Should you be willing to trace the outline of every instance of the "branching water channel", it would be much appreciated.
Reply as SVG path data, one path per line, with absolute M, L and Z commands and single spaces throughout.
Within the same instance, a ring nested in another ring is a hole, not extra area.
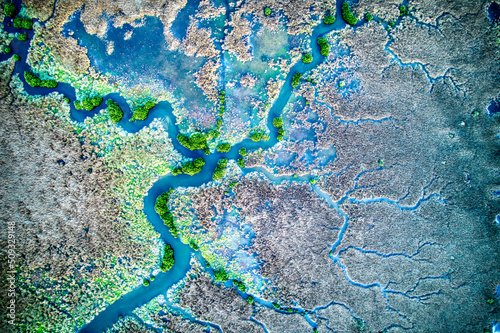
M 299 62 L 293 66 L 288 74 L 277 98 L 268 113 L 267 124 L 272 139 L 262 142 L 254 142 L 249 139 L 244 140 L 225 153 L 215 152 L 206 157 L 202 150 L 192 151 L 184 147 L 175 139 L 179 133 L 176 119 L 170 104 L 165 101 L 158 103 L 151 111 L 146 121 L 130 121 L 132 112 L 126 100 L 118 92 L 103 96 L 104 101 L 111 99 L 118 103 L 124 113 L 124 118 L 117 124 L 129 133 L 134 133 L 149 125 L 154 118 L 163 117 L 168 120 L 168 133 L 176 150 L 186 157 L 193 158 L 203 157 L 206 162 L 203 171 L 193 176 L 184 174 L 176 176 L 170 174 L 157 180 L 144 198 L 144 211 L 149 221 L 164 242 L 169 244 L 174 248 L 175 263 L 172 269 L 165 273 L 160 273 L 148 287 L 141 285 L 123 296 L 110 305 L 78 332 L 101 332 L 112 326 L 122 316 L 132 315 L 133 311 L 160 295 L 165 294 L 170 287 L 185 277 L 190 267 L 190 260 L 192 253 L 204 264 L 204 260 L 199 251 L 195 252 L 188 246 L 173 236 L 154 209 L 156 198 L 170 188 L 185 187 L 197 187 L 212 181 L 212 174 L 220 158 L 238 159 L 238 149 L 245 147 L 248 151 L 272 148 L 277 142 L 278 129 L 273 126 L 272 122 L 275 117 L 280 117 L 293 91 L 291 84 L 294 73 L 299 72 L 304 73 L 317 67 L 326 58 L 320 55 L 316 39 L 332 31 L 343 29 L 345 24 L 340 15 L 342 2 L 336 2 L 336 22 L 331 25 L 320 24 L 315 27 L 310 40 L 313 57 L 313 61 L 308 64 Z M 53 92 L 58 92 L 74 101 L 76 97 L 75 89 L 67 83 L 61 83 L 55 88 L 32 87 L 26 83 L 23 73 L 31 70 L 26 61 L 28 54 L 29 42 L 22 42 L 15 39 L 10 43 L 14 53 L 20 55 L 22 60 L 16 62 L 14 73 L 18 74 L 23 83 L 25 91 L 32 95 L 47 95 Z M 339 233 L 338 238 L 332 246 L 333 255 L 341 242 L 349 220 L 347 214 L 341 210 L 340 204 L 348 198 L 349 192 L 337 202 L 332 201 L 329 195 L 315 185 L 311 185 L 312 189 L 346 220 Z M 293 182 L 308 182 L 313 178 L 310 174 L 297 177 L 287 176 L 275 176 L 263 168 L 243 168 L 243 174 L 258 172 L 265 175 L 272 183 Z M 94 116 L 106 106 L 103 102 L 101 106 L 91 111 L 76 110 L 72 103 L 70 114 L 74 121 L 83 122 L 85 118 Z M 220 331 L 220 327 L 214 324 L 197 320 L 185 311 L 169 304 L 173 312 Z M 337 303 L 333 302 L 324 307 L 320 307 L 312 311 L 296 308 L 299 313 L 303 314 L 312 327 L 316 328 L 316 323 L 309 318 L 308 314 Z M 274 308 L 271 302 L 255 297 L 255 303 L 286 314 L 286 312 Z M 14 33 L 19 31 L 10 26 L 13 20 L 6 18 L 5 31 Z M 229 12 L 234 9 L 234 4 L 230 0 L 226 4 L 226 20 L 229 20 Z M 225 85 L 224 78 L 225 66 L 222 60 L 221 87 Z M 331 258 L 345 270 L 338 257 L 338 253 Z M 253 318 L 249 318 L 263 327 L 267 331 L 265 324 L 258 322 Z M 0 60 L 6 60 L 9 55 L 0 55 Z M 27 31 L 29 38 L 33 37 L 34 31 Z M 361 19 L 355 28 L 365 23 Z M 222 59 L 224 50 L 219 45 Z M 357 284 L 348 277 L 346 271 L 346 276 L 352 284 Z M 16 5 L 20 8 L 21 1 L 16 1 Z M 238 291 L 242 297 L 248 296 Z

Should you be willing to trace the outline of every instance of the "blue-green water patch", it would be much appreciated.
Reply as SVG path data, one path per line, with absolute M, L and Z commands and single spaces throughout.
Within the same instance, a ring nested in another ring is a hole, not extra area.
M 178 51 L 172 51 L 168 49 L 168 45 L 163 34 L 163 23 L 156 17 L 147 16 L 140 20 L 136 20 L 137 27 L 128 24 L 115 28 L 110 23 L 105 40 L 87 32 L 80 18 L 80 13 L 76 12 L 63 27 L 63 36 L 76 38 L 80 45 L 87 48 L 91 64 L 100 71 L 111 75 L 110 81 L 119 81 L 130 87 L 141 85 L 147 85 L 157 89 L 165 89 L 172 92 L 175 99 L 184 101 L 182 106 L 189 111 L 203 114 L 215 106 L 208 101 L 200 88 L 195 85 L 193 74 L 201 68 L 206 59 L 198 57 L 189 57 Z M 203 124 L 215 120 L 207 116 L 210 120 L 194 117 L 190 120 L 200 119 Z M 108 47 L 109 43 L 113 43 L 112 52 L 108 55 Z

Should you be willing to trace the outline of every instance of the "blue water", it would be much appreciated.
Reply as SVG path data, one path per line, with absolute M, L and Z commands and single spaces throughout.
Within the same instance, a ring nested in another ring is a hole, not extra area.
M 494 2 L 488 7 L 488 17 L 492 23 L 498 23 L 500 20 L 500 6 L 498 3 Z
M 487 108 L 487 111 L 489 115 L 493 115 L 494 114 L 500 112 L 500 100 L 496 99 L 498 100 L 492 100 Z
M 314 30 L 310 40 L 313 57 L 313 62 L 309 64 L 299 62 L 292 67 L 276 100 L 270 109 L 266 125 L 270 131 L 271 139 L 265 142 L 256 142 L 246 139 L 236 145 L 227 153 L 213 153 L 207 157 L 200 151 L 191 151 L 183 147 L 174 138 L 173 143 L 175 149 L 185 156 L 192 158 L 203 157 L 206 162 L 202 172 L 194 176 L 184 175 L 174 176 L 168 175 L 161 178 L 151 187 L 144 199 L 144 211 L 149 221 L 165 243 L 170 243 L 174 250 L 175 266 L 168 272 L 158 274 L 155 280 L 147 287 L 141 285 L 114 302 L 80 330 L 80 332 L 100 332 L 113 325 L 120 316 L 130 315 L 133 310 L 145 304 L 157 296 L 163 294 L 174 284 L 184 277 L 190 266 L 190 258 L 193 253 L 203 264 L 204 260 L 200 254 L 173 237 L 154 210 L 156 198 L 171 187 L 196 187 L 212 181 L 212 174 L 220 158 L 237 159 L 239 148 L 246 147 L 248 151 L 259 149 L 268 149 L 276 144 L 277 129 L 272 126 L 272 119 L 281 115 L 292 94 L 291 80 L 295 72 L 307 73 L 326 59 L 319 54 L 316 39 L 331 31 L 344 28 L 345 24 L 340 15 L 341 2 L 337 2 L 336 22 L 332 25 L 319 24 Z M 147 80 L 152 74 L 167 85 L 176 85 L 175 92 L 185 97 L 188 102 L 200 105 L 203 94 L 194 88 L 186 74 L 200 67 L 203 60 L 189 58 L 177 52 L 169 51 L 163 37 L 163 28 L 160 21 L 153 17 L 145 17 L 145 26 L 135 28 L 131 39 L 124 41 L 124 36 L 132 27 L 128 25 L 118 28 L 109 27 L 106 39 L 114 42 L 114 52 L 108 56 L 106 49 L 106 42 L 86 32 L 77 12 L 64 27 L 63 34 L 68 35 L 71 30 L 80 44 L 87 47 L 92 64 L 106 73 L 126 78 L 132 84 L 142 80 Z M 180 131 L 171 106 L 168 102 L 161 102 L 152 109 L 147 120 L 130 122 L 131 110 L 125 98 L 117 92 L 103 97 L 105 102 L 109 97 L 117 102 L 124 112 L 124 116 L 118 125 L 129 133 L 133 133 L 150 124 L 153 119 L 159 118 L 166 123 L 169 137 L 175 138 Z M 27 94 L 36 95 L 46 95 L 52 92 L 59 92 L 72 100 L 76 99 L 75 89 L 68 84 L 61 83 L 54 89 L 40 87 L 36 88 L 27 85 L 22 74 L 31 68 L 25 63 L 29 43 L 13 40 L 11 46 L 13 52 L 22 56 L 22 61 L 17 62 L 14 72 L 20 76 Z M 257 171 L 274 183 L 298 181 L 303 182 L 311 180 L 313 176 L 305 175 L 294 178 L 293 176 L 275 176 L 262 168 L 248 168 L 243 170 L 244 174 Z M 91 112 L 75 109 L 71 102 L 71 118 L 79 122 L 98 113 L 107 105 L 103 102 L 101 106 Z M 327 163 L 335 158 L 335 149 L 320 152 L 321 162 Z M 265 56 L 259 45 L 264 42 L 255 37 L 252 44 L 254 55 Z M 178 19 L 183 21 L 193 13 L 194 4 L 190 3 L 181 13 Z M 314 185 L 312 189 L 338 210 L 338 204 L 334 202 Z M 184 33 L 188 23 L 177 25 L 173 32 L 180 36 Z M 341 214 L 346 219 L 339 238 L 333 249 L 339 244 L 343 233 L 347 227 L 348 221 L 346 214 Z M 6 17 L 5 31 L 16 32 L 17 30 L 7 26 L 12 20 Z M 271 303 L 264 300 L 255 299 L 261 305 L 273 308 Z M 0 61 L 6 60 L 11 55 L 0 55 Z M 250 240 L 252 236 L 251 228 L 246 233 Z M 306 316 L 312 327 L 317 325 Z M 33 31 L 28 31 L 29 38 L 33 38 Z M 282 50 L 274 51 L 279 52 L 269 56 L 278 56 Z M 271 76 L 277 74 L 272 72 L 263 74 Z M 257 62 L 267 59 L 258 57 Z M 360 21 L 359 26 L 365 22 Z

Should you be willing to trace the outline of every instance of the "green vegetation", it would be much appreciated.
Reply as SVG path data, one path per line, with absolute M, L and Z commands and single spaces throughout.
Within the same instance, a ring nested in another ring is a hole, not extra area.
M 364 17 L 367 22 L 368 20 L 368 22 L 372 20 L 373 20 L 373 15 L 369 13 L 366 13 Z
M 219 131 L 223 123 L 222 118 L 225 111 L 225 93 L 226 92 L 223 91 L 219 92 L 219 117 L 220 117 L 217 122 L 217 132 Z M 216 138 L 218 136 L 217 134 Z M 220 136 L 220 131 L 219 134 Z
M 5 15 L 11 18 L 13 18 L 17 15 L 19 11 L 16 6 L 12 3 L 6 3 L 4 6 L 4 11 Z
M 245 291 L 246 293 L 246 287 L 243 282 L 242 282 L 238 280 L 233 280 L 233 285 L 237 287 L 240 291 L 244 293 Z
M 339 80 L 339 88 L 341 88 L 345 87 L 346 83 L 345 85 L 345 81 L 341 80 L 340 82 Z
M 164 254 L 162 260 L 162 262 L 160 268 L 163 272 L 170 270 L 173 266 L 175 262 L 174 256 L 174 252 L 170 244 L 166 244 L 164 247 Z
M 228 160 L 226 159 L 219 159 L 218 164 L 213 174 L 213 180 L 218 180 L 224 177 L 227 165 Z
M 324 24 L 329 25 L 333 24 L 335 21 L 335 16 L 331 15 L 331 14 L 329 11 L 326 16 L 325 16 L 323 20 Z
M 354 323 L 355 323 L 359 330 L 364 330 L 365 326 L 364 320 L 360 318 L 353 318 Z
M 147 279 L 146 278 L 143 282 L 143 285 L 147 287 L 148 286 L 150 285 L 150 281 Z
M 273 119 L 273 126 L 277 128 L 279 128 L 283 126 L 283 121 L 281 117 L 277 117 Z
M 390 22 L 389 20 L 388 25 L 392 27 L 395 25 L 395 22 L 391 21 Z
M 133 115 L 131 120 L 146 120 L 150 111 L 156 104 L 152 101 L 148 101 L 143 105 L 136 107 L 133 111 Z
M 311 54 L 309 53 L 307 53 L 303 55 L 301 61 L 302 59 L 302 62 L 307 64 L 312 62 L 313 60 L 313 58 Z
M 283 140 L 283 139 L 285 132 L 282 126 L 280 129 L 279 127 L 277 138 L 279 141 Z
M 240 147 L 239 154 L 243 157 L 247 155 L 247 151 L 245 147 L 242 147 L 241 149 Z
M 155 279 L 155 277 L 153 274 L 150 279 L 152 281 L 156 280 Z
M 315 184 L 317 183 L 316 179 L 312 178 L 314 179 L 310 179 L 310 183 L 314 185 Z
M 357 18 L 352 14 L 349 4 L 346 2 L 345 1 L 342 5 L 341 10 L 341 14 L 344 21 L 350 25 L 354 26 L 357 22 Z
M 254 302 L 254 298 L 250 295 L 248 295 L 246 300 L 249 304 L 253 304 Z
M 293 75 L 292 80 L 291 86 L 294 88 L 296 88 L 299 84 L 301 77 L 301 73 L 297 72 Z
M 409 15 L 409 11 L 404 5 L 400 5 L 399 8 L 400 12 L 400 16 Z
M 245 168 L 246 166 L 246 164 L 243 158 L 239 158 L 237 159 L 237 163 L 241 168 Z
M 494 303 L 494 299 L 489 299 L 485 301 L 487 302 L 487 303 L 491 305 L 492 304 Z
M 254 129 L 252 133 L 250 135 L 250 139 L 255 142 L 262 141 L 267 141 L 270 139 L 269 135 L 265 134 L 265 131 L 261 129 Z
M 195 251 L 198 251 L 199 250 L 199 246 L 198 245 L 194 240 L 190 240 L 190 244 L 189 244 L 191 248 Z
M 192 176 L 193 175 L 198 173 L 202 171 L 202 169 L 205 164 L 205 163 L 204 159 L 200 157 L 192 161 L 186 163 L 179 167 L 173 169 L 172 174 L 175 176 L 184 173 Z
M 222 143 L 220 144 L 216 147 L 217 151 L 222 153 L 227 152 L 229 152 L 231 148 L 231 145 L 228 143 Z
M 188 137 L 182 134 L 177 134 L 177 139 L 181 145 L 191 150 L 206 149 L 208 148 L 207 141 L 207 135 L 200 133 L 196 133 Z
M 28 41 L 29 37 L 28 39 L 28 35 L 25 31 L 25 33 L 21 33 L 17 34 L 17 39 L 20 41 Z
M 281 117 L 278 117 L 273 119 L 273 126 L 277 128 L 278 128 L 278 134 L 277 138 L 280 142 L 282 140 L 285 133 L 284 129 L 283 128 L 283 121 Z
M 317 43 L 320 47 L 320 54 L 325 57 L 329 55 L 330 47 L 328 43 L 326 38 L 322 37 L 317 39 Z
M 383 159 L 379 159 L 378 162 L 377 161 L 379 167 L 383 167 L 384 166 L 384 162 Z
M 70 99 L 67 97 L 65 97 L 64 100 L 64 102 L 69 103 L 70 103 Z
M 20 61 L 21 59 L 21 57 L 19 55 L 15 54 L 14 53 L 13 58 L 15 61 Z
M 33 26 L 33 20 L 29 18 L 16 17 L 13 21 L 13 24 L 15 28 L 19 29 L 23 29 L 32 30 Z
M 102 103 L 103 99 L 101 96 L 95 96 L 91 98 L 87 97 L 84 98 L 80 101 L 74 101 L 74 105 L 77 110 L 86 109 L 84 110 L 91 111 Z
M 268 16 L 271 14 L 271 9 L 269 7 L 265 7 L 264 12 L 265 15 Z
M 160 195 L 157 199 L 155 205 L 155 210 L 159 215 L 164 222 L 165 225 L 167 226 L 174 237 L 177 237 L 178 233 L 177 229 L 174 223 L 173 216 L 168 207 L 168 203 L 169 197 L 174 190 L 171 187 L 168 191 Z
M 227 272 L 223 269 L 222 268 L 215 271 L 214 272 L 215 280 L 219 282 L 226 282 L 228 279 Z
M 24 72 L 24 77 L 26 81 L 30 86 L 35 87 L 43 87 L 54 88 L 58 85 L 56 81 L 52 80 L 41 80 L 38 76 L 31 72 L 27 71 Z
M 111 119 L 113 123 L 117 123 L 121 120 L 123 116 L 123 112 L 118 103 L 114 102 L 112 99 L 108 99 L 106 102 L 106 103 L 108 106 L 108 110 L 110 118 Z
M 272 303 L 273 307 L 278 310 L 280 309 L 280 306 L 276 301 Z

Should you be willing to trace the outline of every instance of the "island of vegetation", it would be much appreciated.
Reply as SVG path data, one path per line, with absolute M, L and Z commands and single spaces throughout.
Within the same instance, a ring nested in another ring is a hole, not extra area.
M 202 171 L 203 166 L 205 165 L 205 160 L 201 157 L 186 163 L 179 167 L 174 168 L 172 172 L 173 175 L 176 176 L 183 173 L 190 175 L 194 175 Z
M 24 72 L 24 77 L 26 81 L 30 86 L 35 87 L 41 87 L 54 88 L 58 85 L 56 81 L 50 79 L 46 80 L 42 80 L 35 74 L 31 72 L 27 71 Z
M 164 247 L 164 252 L 161 265 L 160 267 L 161 271 L 165 272 L 169 270 L 173 267 L 175 262 L 174 255 L 174 251 L 170 244 L 166 244 Z
M 357 23 L 357 19 L 352 13 L 349 4 L 346 2 L 345 1 L 342 5 L 341 9 L 341 13 L 343 20 L 347 23 L 352 26 L 356 24 Z
M 81 110 L 84 109 L 88 111 L 91 111 L 97 107 L 102 104 L 103 98 L 100 96 L 95 96 L 93 97 L 86 97 L 79 101 L 78 100 L 74 101 L 74 105 L 77 110 Z
M 168 202 L 170 195 L 175 191 L 171 188 L 166 192 L 162 193 L 157 199 L 155 205 L 155 210 L 163 221 L 166 226 L 167 226 L 174 237 L 177 237 L 178 233 L 177 229 L 175 226 L 172 213 L 168 207 Z
M 202 133 L 195 133 L 189 137 L 185 135 L 181 134 L 177 134 L 177 139 L 181 145 L 191 150 L 206 149 L 208 148 L 207 141 L 207 135 L 206 135 Z
M 136 107 L 133 111 L 133 115 L 131 121 L 136 120 L 146 120 L 150 111 L 156 104 L 152 101 L 148 101 L 143 105 Z
M 119 105 L 111 99 L 109 99 L 105 102 L 108 106 L 108 111 L 110 118 L 111 119 L 113 123 L 117 123 L 121 120 L 123 116 L 123 112 Z M 69 98 L 68 101 L 69 103 Z

